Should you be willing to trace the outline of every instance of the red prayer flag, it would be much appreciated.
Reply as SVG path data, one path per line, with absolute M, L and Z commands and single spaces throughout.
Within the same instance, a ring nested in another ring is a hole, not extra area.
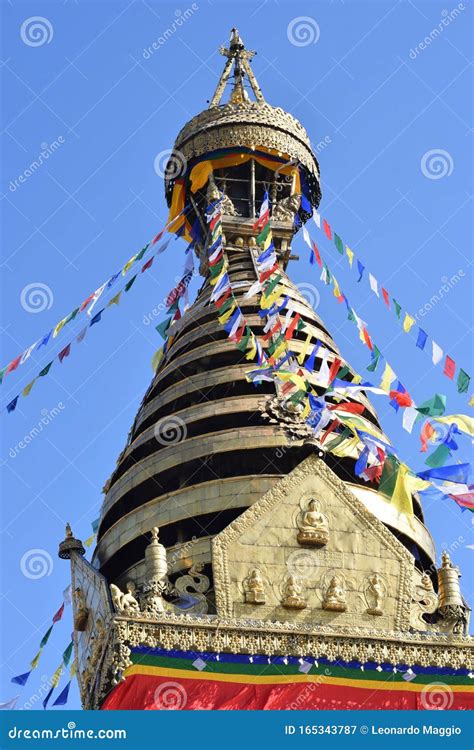
M 296 326 L 300 318 L 300 315 L 301 314 L 297 313 L 291 321 L 285 333 L 285 339 L 287 340 L 291 339 Z
M 151 244 L 153 245 L 157 243 L 160 240 L 164 233 L 164 230 L 163 230 L 159 232 L 152 241 Z M 178 218 L 177 216 L 176 218 Z
M 336 417 L 331 423 L 323 435 L 320 439 L 320 445 L 322 445 L 328 437 L 340 423 L 340 422 Z
M 412 406 L 413 402 L 411 398 L 407 392 L 394 391 L 390 391 L 390 399 L 395 400 L 399 407 L 407 407 Z
M 314 254 L 319 267 L 322 267 L 322 259 L 321 259 L 319 251 L 314 241 L 312 242 Z
M 341 363 L 340 359 L 336 358 L 333 362 L 329 371 L 328 382 L 328 386 L 332 383 L 336 376 L 340 368 Z
M 94 297 L 94 293 L 92 293 L 81 305 L 79 309 L 82 312 L 89 303 L 93 298 Z
M 22 355 L 19 355 L 18 357 L 10 362 L 5 371 L 5 375 L 15 370 L 16 370 L 20 363 Z
M 274 327 L 269 331 L 262 337 L 264 341 L 268 341 L 271 337 L 273 335 L 280 329 L 281 325 L 280 321 L 278 320 Z
M 242 327 L 238 329 L 234 336 L 229 337 L 229 340 L 235 342 L 235 343 L 239 343 L 242 338 L 242 337 L 247 325 L 246 321 L 244 320 Z
M 253 231 L 256 232 L 264 228 L 264 227 L 267 223 L 269 219 L 269 211 L 267 211 L 261 216 L 260 216 L 253 226 Z
M 349 403 L 333 404 L 328 406 L 329 411 L 335 410 L 355 414 L 362 414 L 366 407 L 362 404 L 357 403 Z
M 154 256 L 153 256 L 142 266 L 141 271 L 142 272 L 146 271 L 149 267 L 150 268 L 154 260 Z
M 225 292 L 219 299 L 215 301 L 215 306 L 218 310 L 221 307 L 231 294 L 232 290 L 230 286 Z
M 70 353 L 71 344 L 69 343 L 58 355 L 59 361 L 62 362 L 64 358 L 68 357 Z
M 390 304 L 388 291 L 384 288 L 382 288 L 382 294 L 385 302 L 388 308 L 390 308 Z
M 332 231 L 330 226 L 326 220 L 324 218 L 323 223 L 323 229 L 328 239 L 331 240 L 332 238 Z
M 52 619 L 52 622 L 55 623 L 61 620 L 64 610 L 65 605 L 64 601 L 61 606 L 55 614 Z
M 364 326 L 363 330 L 363 334 L 364 340 L 366 344 L 371 351 L 373 351 L 373 345 L 369 334 L 366 328 Z
M 445 374 L 448 378 L 453 379 L 455 372 L 456 368 L 456 364 L 454 360 L 450 357 L 446 355 L 444 370 L 444 376 Z
M 429 421 L 426 421 L 422 428 L 420 435 L 421 445 L 422 443 L 421 452 L 426 452 L 428 449 L 428 442 L 435 433 L 435 431 L 433 427 Z
M 278 263 L 276 263 L 273 267 L 264 272 L 260 274 L 259 279 L 260 283 L 262 283 L 270 277 L 278 268 Z

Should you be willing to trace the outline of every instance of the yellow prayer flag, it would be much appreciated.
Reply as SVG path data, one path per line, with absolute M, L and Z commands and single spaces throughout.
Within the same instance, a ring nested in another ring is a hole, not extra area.
M 312 334 L 308 333 L 307 337 L 304 344 L 303 348 L 297 359 L 299 364 L 302 365 L 307 354 L 309 350 L 311 341 L 312 339 Z
M 163 349 L 161 348 L 155 352 L 151 361 L 151 364 L 153 372 L 156 372 L 163 356 Z
M 95 532 L 94 534 L 84 541 L 85 546 L 89 548 L 92 544 L 96 536 Z
M 56 326 L 53 331 L 53 338 L 55 338 L 58 334 L 62 328 L 65 324 L 68 316 L 67 317 L 61 320 Z
M 284 290 L 283 287 L 278 286 L 267 298 L 263 294 L 261 300 L 261 308 L 266 309 L 270 308 Z
M 355 384 L 360 384 L 362 381 L 362 376 L 358 374 L 355 374 L 351 382 Z
M 70 679 L 72 679 L 75 677 L 77 669 L 75 660 L 74 660 L 71 666 L 70 671 Z
M 337 281 L 335 277 L 333 276 L 334 287 L 333 292 L 334 296 L 337 298 L 339 298 L 341 296 L 341 292 Z
M 467 415 L 461 414 L 455 414 L 453 415 L 447 415 L 440 417 L 432 417 L 433 420 L 442 423 L 449 424 L 455 424 L 458 428 L 460 430 L 472 436 L 474 435 L 474 418 Z
M 273 240 L 271 231 L 270 231 L 267 236 L 262 246 L 261 245 L 262 251 L 262 252 L 266 250 L 271 244 Z
M 31 662 L 30 665 L 32 669 L 35 669 L 37 666 L 42 652 L 42 648 L 40 648 L 38 652 Z
M 124 266 L 122 270 L 122 275 L 125 275 L 129 269 L 133 264 L 135 260 L 136 256 L 136 254 L 131 258 L 130 258 Z
M 406 312 L 405 318 L 403 324 L 403 329 L 407 334 L 415 323 L 415 318 L 414 318 L 407 313 Z
M 352 267 L 352 265 L 354 256 L 354 252 L 346 245 L 346 252 L 349 262 L 351 269 Z
M 395 374 L 392 369 L 388 363 L 386 363 L 385 367 L 380 384 L 380 388 L 389 393 L 391 384 L 395 378 Z
M 252 332 L 251 347 L 247 354 L 245 355 L 247 360 L 252 360 L 255 356 L 257 351 L 256 340 L 255 336 Z
M 391 500 L 391 504 L 401 513 L 411 516 L 413 515 L 413 505 L 409 482 L 407 480 L 408 466 L 402 463 L 400 464 L 394 490 Z
M 474 405 L 474 394 L 472 394 L 470 398 L 468 403 L 469 405 L 469 406 L 473 407 Z
M 344 440 L 337 446 L 333 449 L 330 450 L 331 454 L 343 458 L 345 457 L 358 458 L 360 453 L 360 449 L 358 447 L 360 442 L 358 436 L 349 437 Z
M 121 291 L 109 300 L 107 307 L 108 306 L 109 307 L 115 304 L 118 305 L 122 291 Z
M 61 674 L 63 669 L 63 665 L 61 663 L 61 665 L 56 671 L 51 679 L 51 687 L 56 687 L 59 682 Z
M 218 316 L 218 319 L 221 324 L 224 324 L 229 319 L 236 308 L 236 302 L 234 301 L 230 308 L 223 313 L 222 315 Z
M 301 418 L 304 419 L 307 417 L 310 412 L 310 404 L 309 399 L 310 398 L 306 397 L 306 404 L 301 414 Z
M 275 374 L 276 378 L 284 382 L 290 381 L 297 386 L 299 390 L 306 390 L 306 380 L 302 376 L 292 372 L 288 372 L 276 371 Z
M 36 381 L 36 378 L 28 384 L 23 390 L 23 395 L 24 397 L 28 396 L 33 386 Z
M 286 342 L 284 339 L 272 355 L 275 360 L 285 351 L 286 347 Z
M 223 267 L 220 274 L 217 277 L 210 279 L 210 285 L 213 286 L 219 283 L 226 272 L 227 272 L 228 266 L 227 258 L 225 258 Z

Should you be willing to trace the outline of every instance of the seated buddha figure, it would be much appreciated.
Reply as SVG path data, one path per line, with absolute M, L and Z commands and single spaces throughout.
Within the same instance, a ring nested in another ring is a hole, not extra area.
M 260 572 L 258 568 L 254 568 L 244 583 L 245 595 L 245 602 L 253 604 L 265 604 L 265 585 Z
M 302 594 L 302 587 L 297 582 L 296 578 L 291 574 L 286 580 L 283 590 L 283 594 L 282 605 L 285 607 L 295 609 L 304 609 L 306 606 L 306 601 Z
M 344 612 L 347 608 L 345 591 L 342 584 L 338 580 L 336 576 L 333 576 L 325 593 L 322 606 L 324 610 Z
M 298 543 L 302 545 L 315 546 L 320 547 L 326 545 L 329 539 L 329 530 L 328 521 L 325 515 L 319 511 L 316 499 L 311 499 L 306 510 L 302 515 L 298 523 L 299 530 L 297 536 Z

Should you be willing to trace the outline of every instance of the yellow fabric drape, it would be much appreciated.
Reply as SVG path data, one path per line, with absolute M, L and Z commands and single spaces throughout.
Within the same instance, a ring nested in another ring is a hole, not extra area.
M 200 162 L 193 167 L 189 175 L 191 190 L 194 193 L 206 184 L 212 171 L 216 169 L 235 166 L 245 163 L 251 159 L 255 159 L 257 163 L 273 171 L 278 170 L 280 174 L 287 175 L 296 176 L 296 181 L 295 188 L 296 192 L 301 192 L 301 186 L 298 170 L 292 165 L 281 165 L 281 162 L 255 154 L 240 153 L 242 154 L 231 154 Z M 267 152 L 271 158 L 272 151 L 259 146 L 257 150 Z M 289 159 L 288 155 L 280 155 L 279 159 Z

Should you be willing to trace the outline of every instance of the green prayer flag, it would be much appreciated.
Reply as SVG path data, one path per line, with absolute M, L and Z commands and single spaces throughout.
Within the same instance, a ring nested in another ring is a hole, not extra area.
M 351 431 L 348 427 L 344 427 L 344 428 L 340 434 L 336 436 L 336 438 L 328 443 L 325 447 L 326 451 L 331 452 L 331 450 L 339 446 L 344 440 L 352 435 Z
M 72 653 L 73 645 L 73 641 L 71 641 L 65 650 L 63 654 L 63 662 L 64 666 L 67 666 L 70 660 L 70 659 Z
M 426 459 L 425 464 L 432 468 L 436 468 L 444 465 L 449 457 L 451 456 L 451 452 L 449 448 L 444 444 L 440 444 L 430 456 Z
M 124 288 L 126 293 L 127 293 L 132 286 L 136 279 L 136 275 L 135 275 L 128 281 Z
M 352 322 L 356 323 L 356 319 L 355 317 L 352 309 L 350 309 L 348 313 L 348 320 L 352 321 Z
M 169 314 L 174 314 L 179 309 L 179 305 L 180 299 L 178 298 L 168 307 L 167 312 Z
M 69 323 L 72 320 L 74 320 L 78 313 L 80 308 L 78 307 L 70 313 L 65 322 L 65 324 Z
M 142 259 L 144 254 L 149 246 L 149 243 L 148 242 L 143 248 L 135 257 L 135 261 L 140 260 Z
M 171 318 L 168 318 L 156 326 L 156 330 L 165 341 L 167 337 L 167 333 L 171 323 Z
M 462 368 L 459 371 L 457 382 L 457 389 L 459 393 L 463 393 L 468 391 L 470 381 L 470 377 Z
M 43 638 L 40 643 L 40 649 L 44 647 L 48 641 L 52 631 L 54 625 L 51 625 L 50 627 L 43 637 Z
M 303 389 L 299 389 L 297 392 L 292 395 L 289 399 L 292 403 L 297 404 L 307 395 L 307 391 Z
M 344 379 L 345 376 L 349 374 L 350 370 L 349 366 L 345 365 L 339 370 L 337 375 L 338 379 Z
M 334 243 L 338 251 L 341 255 L 344 254 L 344 246 L 342 241 L 340 237 L 335 233 L 334 234 Z
M 282 278 L 281 274 L 278 274 L 277 276 L 268 283 L 263 292 L 263 297 L 269 297 L 272 292 L 275 288 L 281 279 Z
M 386 455 L 379 486 L 379 491 L 389 499 L 392 497 L 394 491 L 397 478 L 398 470 L 400 463 L 393 455 Z
M 416 407 L 416 409 L 420 415 L 429 416 L 440 416 L 444 414 L 446 406 L 446 396 L 443 394 L 435 394 L 432 398 L 423 403 Z M 421 417 L 417 418 L 418 422 Z
M 50 363 L 43 368 L 40 372 L 38 377 L 46 376 L 48 373 L 53 363 L 53 361 L 50 362 Z
M 379 363 L 381 357 L 381 353 L 380 351 L 374 343 L 373 345 L 372 360 L 371 362 L 366 368 L 368 371 L 373 372 L 376 370 Z
M 396 311 L 397 318 L 400 319 L 402 309 L 398 302 L 394 299 L 396 298 L 392 298 Z
M 261 233 L 256 237 L 257 244 L 262 244 L 266 239 L 267 238 L 270 231 L 270 224 L 268 223 L 263 229 Z
M 326 285 L 329 285 L 331 281 L 331 274 L 329 269 L 326 263 L 324 263 L 325 275 L 325 281 Z
M 270 355 L 274 355 L 273 354 L 281 343 L 285 340 L 283 334 L 280 334 L 277 339 L 268 346 L 267 349 Z
M 251 330 L 247 325 L 246 329 L 245 334 L 240 341 L 236 346 L 241 352 L 245 352 L 246 349 L 248 345 L 249 339 L 251 334 Z
M 216 278 L 214 277 L 219 276 L 224 266 L 225 260 L 224 256 L 221 261 L 217 264 L 215 266 L 211 266 L 209 267 L 209 271 L 211 278 Z
M 3 381 L 3 378 L 6 368 L 5 368 L 0 371 L 0 385 Z

